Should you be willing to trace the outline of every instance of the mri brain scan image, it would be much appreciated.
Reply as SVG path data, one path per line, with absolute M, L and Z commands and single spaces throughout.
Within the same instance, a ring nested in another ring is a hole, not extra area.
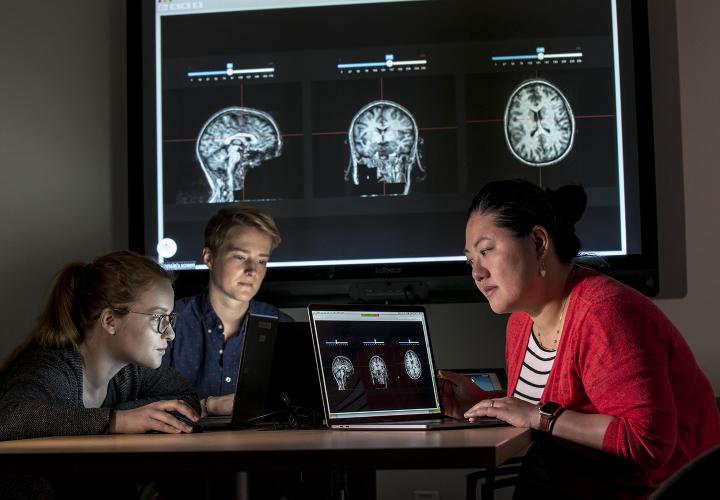
M 411 379 L 416 380 L 420 378 L 422 372 L 421 367 L 420 360 L 416 353 L 411 350 L 407 350 L 404 356 L 404 363 L 406 371 L 408 375 Z
M 245 177 L 248 169 L 259 167 L 264 161 L 279 157 L 282 153 L 282 139 L 277 123 L 269 114 L 256 109 L 241 107 L 229 107 L 216 113 L 203 125 L 196 144 L 196 155 L 210 188 L 208 203 L 235 202 L 235 191 L 244 189 Z
M 386 365 L 383 359 L 379 356 L 375 355 L 370 359 L 369 364 L 369 368 L 371 376 L 372 384 L 375 386 L 382 386 L 387 388 L 388 376 Z
M 558 88 L 546 80 L 534 79 L 523 83 L 516 88 L 508 100 L 504 118 L 505 136 L 509 149 L 518 160 L 530 166 L 541 167 L 553 164 L 560 161 L 571 151 L 575 134 L 575 121 L 570 104 Z
M 404 184 L 403 195 L 410 193 L 412 173 L 415 166 L 424 174 L 425 170 L 422 164 L 419 147 L 422 143 L 415 119 L 407 109 L 393 101 L 379 100 L 367 104 L 356 113 L 349 128 L 348 141 L 350 149 L 350 161 L 345 173 L 345 180 L 356 185 L 360 182 L 358 175 L 358 166 L 362 165 L 375 171 L 376 181 L 393 184 Z
M 332 362 L 331 369 L 339 391 L 343 391 L 347 389 L 347 379 L 354 374 L 354 368 L 350 359 L 344 356 L 336 356 Z

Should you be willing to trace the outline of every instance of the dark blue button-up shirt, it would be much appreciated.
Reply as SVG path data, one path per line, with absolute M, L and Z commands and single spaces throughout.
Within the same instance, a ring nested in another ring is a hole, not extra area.
M 201 399 L 211 396 L 221 396 L 235 392 L 242 348 L 246 325 L 246 321 L 242 322 L 240 331 L 225 341 L 222 322 L 213 309 L 209 299 L 208 288 L 196 296 L 179 299 L 174 306 L 177 316 L 174 341 L 170 343 L 163 359 L 163 364 L 171 365 L 177 370 L 193 385 Z M 281 321 L 293 321 L 291 317 L 269 304 L 252 300 L 248 310 L 249 314 L 276 317 Z

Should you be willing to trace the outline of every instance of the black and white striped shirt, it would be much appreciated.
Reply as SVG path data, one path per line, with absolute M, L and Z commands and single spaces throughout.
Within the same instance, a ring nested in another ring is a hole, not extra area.
M 542 348 L 537 341 L 534 333 L 532 333 L 528 344 L 518 382 L 513 395 L 518 398 L 535 404 L 539 403 L 556 356 L 556 351 L 552 351 Z

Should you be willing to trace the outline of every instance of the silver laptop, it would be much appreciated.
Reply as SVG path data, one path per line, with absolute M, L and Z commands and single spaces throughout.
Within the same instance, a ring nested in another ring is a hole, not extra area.
M 507 425 L 501 421 L 489 418 L 471 422 L 443 417 L 433 356 L 424 307 L 418 306 L 341 305 L 310 305 L 308 309 L 325 420 L 329 427 L 339 429 L 440 429 Z

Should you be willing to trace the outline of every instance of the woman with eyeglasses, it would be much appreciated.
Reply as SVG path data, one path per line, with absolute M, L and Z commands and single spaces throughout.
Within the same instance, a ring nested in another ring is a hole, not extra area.
M 100 257 L 88 264 L 74 263 L 67 265 L 56 278 L 47 304 L 31 336 L 10 357 L 0 372 L 0 440 L 5 440 L 53 436 L 116 433 L 124 434 L 149 432 L 176 433 L 192 433 L 192 427 L 178 419 L 175 414 L 196 422 L 200 410 L 199 401 L 192 387 L 173 368 L 161 366 L 162 357 L 174 335 L 174 295 L 169 274 L 153 261 L 134 253 L 122 251 Z

